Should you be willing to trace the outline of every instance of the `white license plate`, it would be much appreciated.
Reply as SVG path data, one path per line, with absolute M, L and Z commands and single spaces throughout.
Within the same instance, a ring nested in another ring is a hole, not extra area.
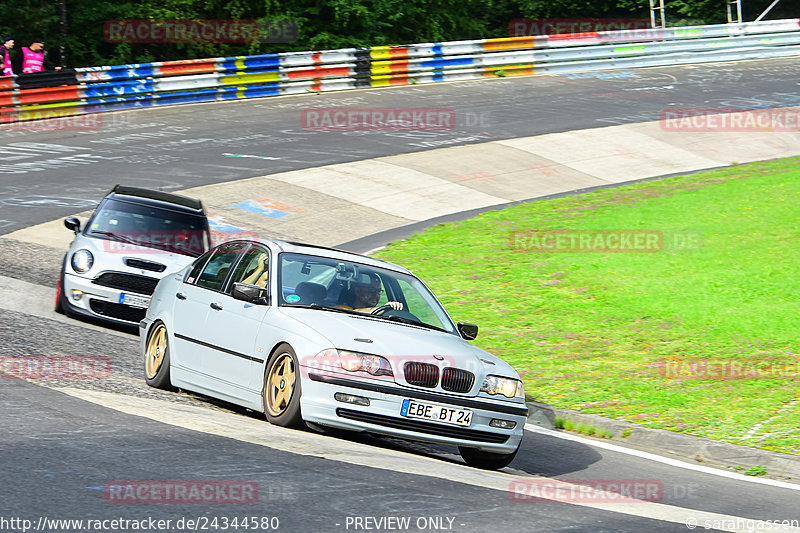
M 147 308 L 150 302 L 150 298 L 131 294 L 121 293 L 119 297 L 119 303 L 135 307 L 143 308 Z
M 448 424 L 463 426 L 469 426 L 471 422 L 472 411 L 468 409 L 464 409 L 420 402 L 409 399 L 404 399 L 402 405 L 400 414 L 405 417 L 419 419 Z

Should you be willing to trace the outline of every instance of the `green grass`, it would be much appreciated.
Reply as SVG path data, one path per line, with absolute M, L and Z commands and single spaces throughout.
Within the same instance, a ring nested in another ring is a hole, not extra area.
M 554 420 L 554 427 L 558 429 L 563 429 L 569 431 L 574 431 L 585 435 L 603 438 L 612 439 L 613 435 L 609 431 L 586 424 L 578 424 L 577 426 L 573 420 L 559 416 L 556 416 Z
M 751 467 L 744 472 L 744 475 L 749 476 L 762 476 L 767 475 L 768 471 L 765 467 L 758 465 L 754 465 L 756 466 Z
M 392 244 L 378 256 L 410 268 L 430 286 L 456 320 L 478 323 L 482 329 L 475 344 L 509 361 L 523 376 L 529 398 L 558 406 L 730 442 L 800 454 L 800 326 L 800 157 L 769 162 L 745 165 L 519 205 L 462 222 L 438 225 L 409 239 Z M 655 253 L 543 253 L 520 248 L 513 233 L 543 230 L 649 230 L 663 233 L 665 248 Z M 692 246 L 682 247 L 688 236 L 696 239 Z

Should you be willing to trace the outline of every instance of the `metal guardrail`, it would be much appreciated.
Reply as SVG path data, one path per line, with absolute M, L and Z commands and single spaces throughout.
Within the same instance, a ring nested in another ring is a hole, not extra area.
M 134 108 L 361 88 L 478 79 L 487 77 L 589 71 L 790 56 L 800 55 L 800 18 L 765 22 L 508 38 L 287 53 L 81 68 L 0 78 L 0 123 Z

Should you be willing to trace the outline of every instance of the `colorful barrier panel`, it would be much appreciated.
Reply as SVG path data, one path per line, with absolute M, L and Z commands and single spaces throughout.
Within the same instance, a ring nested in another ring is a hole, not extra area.
M 652 29 L 641 29 L 447 42 L 320 51 L 297 52 L 81 68 L 0 78 L 0 123 L 59 116 L 168 105 L 399 85 L 478 79 L 489 77 L 589 71 L 793 56 L 800 55 L 800 18 L 750 23 Z

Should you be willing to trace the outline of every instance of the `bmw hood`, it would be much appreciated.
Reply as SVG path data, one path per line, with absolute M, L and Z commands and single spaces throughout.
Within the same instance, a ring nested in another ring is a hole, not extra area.
M 282 307 L 285 314 L 309 327 L 327 339 L 332 347 L 343 350 L 386 356 L 394 366 L 399 362 L 411 360 L 426 361 L 443 366 L 451 366 L 470 370 L 480 375 L 486 373 L 517 377 L 516 371 L 504 361 L 470 344 L 459 336 L 426 328 L 388 321 L 381 318 L 301 308 Z

